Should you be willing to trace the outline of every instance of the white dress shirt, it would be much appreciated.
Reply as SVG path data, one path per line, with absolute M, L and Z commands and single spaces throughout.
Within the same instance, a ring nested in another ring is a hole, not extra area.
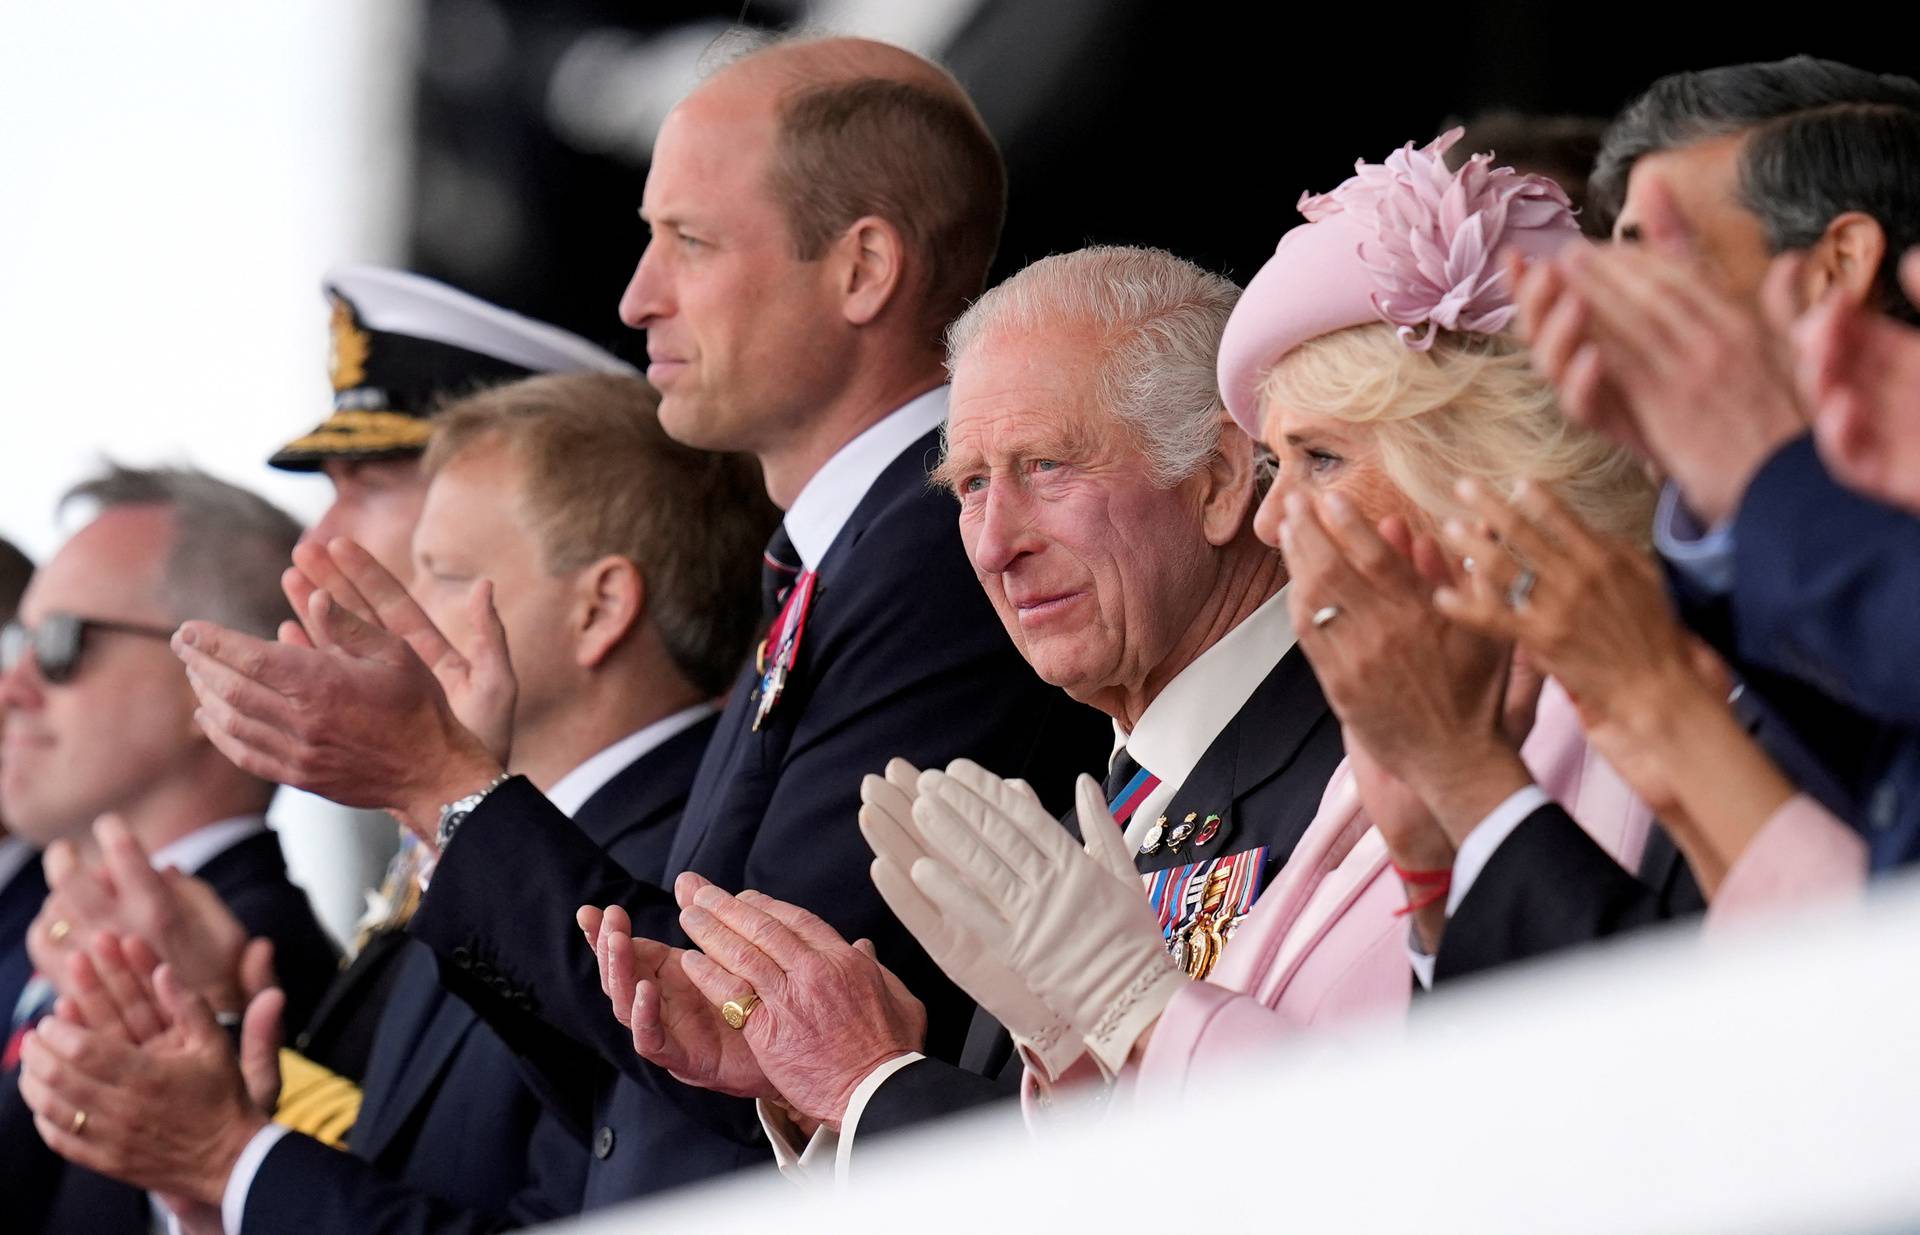
M 945 422 L 948 410 L 948 387 L 942 385 L 904 404 L 845 444 L 807 481 L 784 516 L 783 525 L 801 559 L 803 569 L 816 571 L 842 529 L 878 478 L 913 443 Z
M 550 801 L 570 818 L 621 770 L 715 712 L 716 705 L 704 702 L 654 722 L 595 753 L 555 782 L 546 794 Z M 292 1130 L 271 1122 L 247 1143 L 230 1174 L 220 1204 L 225 1235 L 241 1235 L 246 1203 L 252 1185 L 270 1150 Z
M 1134 811 L 1126 830 L 1126 844 L 1137 853 L 1161 810 L 1186 781 L 1208 749 L 1297 640 L 1287 605 L 1287 587 L 1283 587 L 1168 682 L 1149 704 L 1130 734 L 1115 721 L 1114 756 L 1124 749 L 1161 781 Z M 764 1102 L 758 1103 L 761 1121 L 783 1174 L 809 1183 L 831 1155 L 835 1181 L 845 1183 L 850 1169 L 852 1148 L 863 1109 L 887 1078 L 924 1055 L 909 1052 L 879 1066 L 864 1079 L 851 1096 L 839 1133 L 823 1126 L 802 1145 L 798 1130 L 782 1112 Z

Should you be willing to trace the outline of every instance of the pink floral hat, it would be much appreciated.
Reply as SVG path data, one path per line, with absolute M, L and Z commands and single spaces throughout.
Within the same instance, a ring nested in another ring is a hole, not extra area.
M 1354 176 L 1326 195 L 1303 194 L 1297 207 L 1308 223 L 1288 231 L 1242 295 L 1223 334 L 1218 363 L 1219 388 L 1234 419 L 1249 435 L 1259 436 L 1258 386 L 1265 375 L 1291 349 L 1316 337 L 1375 321 L 1393 324 L 1410 349 L 1429 349 L 1437 330 L 1494 334 L 1507 328 L 1516 312 L 1501 255 L 1508 247 L 1537 258 L 1580 236 L 1568 197 L 1553 180 L 1493 165 L 1491 154 L 1474 154 L 1457 173 L 1448 170 L 1442 156 L 1464 133 L 1457 127 L 1420 150 L 1409 143 L 1379 164 L 1357 163 Z

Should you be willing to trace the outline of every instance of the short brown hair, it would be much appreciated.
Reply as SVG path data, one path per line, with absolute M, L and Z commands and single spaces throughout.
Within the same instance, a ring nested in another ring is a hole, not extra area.
M 25 554 L 9 541 L 0 538 L 0 623 L 11 621 L 16 614 L 21 600 L 34 572 L 34 564 Z
M 918 82 L 876 76 L 799 85 L 782 99 L 777 144 L 769 172 L 769 191 L 785 210 L 799 260 L 816 260 L 857 218 L 872 215 L 894 224 L 927 267 L 923 293 L 931 341 L 982 291 L 999 242 L 1006 209 L 1006 173 L 997 145 L 956 82 L 949 92 Z
M 766 496 L 758 464 L 750 455 L 695 450 L 672 440 L 658 423 L 658 393 L 639 377 L 595 373 L 538 376 L 500 386 L 451 404 L 437 415 L 422 466 L 429 477 L 466 449 L 482 441 L 497 442 L 513 453 L 524 469 L 524 501 L 547 569 L 556 573 L 580 568 L 606 555 L 622 556 L 636 564 L 647 584 L 647 611 L 677 669 L 695 686 L 711 696 L 724 692 L 743 661 L 759 620 L 759 556 L 780 514 Z

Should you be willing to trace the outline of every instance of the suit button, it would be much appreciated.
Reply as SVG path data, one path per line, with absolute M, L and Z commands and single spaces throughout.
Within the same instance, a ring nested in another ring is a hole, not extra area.
M 603 1125 L 597 1131 L 593 1146 L 593 1152 L 596 1158 L 604 1160 L 610 1157 L 614 1146 L 615 1136 L 611 1127 Z
M 463 969 L 471 969 L 473 960 L 471 951 L 463 945 L 452 949 L 451 957 L 456 966 Z
M 530 994 L 522 992 L 513 996 L 512 1003 L 522 1011 L 529 1013 L 534 1011 L 534 1002 Z

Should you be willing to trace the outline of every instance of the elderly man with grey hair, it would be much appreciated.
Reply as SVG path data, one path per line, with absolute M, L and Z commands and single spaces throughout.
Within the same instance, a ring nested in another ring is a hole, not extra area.
M 0 1183 L 13 1229 L 147 1231 L 153 1223 L 146 1194 L 60 1162 L 41 1141 L 47 1130 L 85 1135 L 86 1110 L 46 1105 L 42 1078 L 66 1065 L 71 1040 L 58 1032 L 26 1033 L 60 994 L 90 1023 L 104 1023 L 89 957 L 120 952 L 118 935 L 100 936 L 118 890 L 170 868 L 194 877 L 188 894 L 218 896 L 245 930 L 226 942 L 232 965 L 218 975 L 179 974 L 224 1013 L 240 1014 L 258 994 L 256 1022 L 284 1006 L 294 1022 L 306 1017 L 335 967 L 336 954 L 302 891 L 289 880 L 278 841 L 263 818 L 277 787 L 236 768 L 196 727 L 196 698 L 167 641 L 181 621 L 208 617 L 270 638 L 290 612 L 279 581 L 300 530 L 269 502 L 196 470 L 112 468 L 68 494 L 95 513 L 33 577 L 1 645 L 0 697 L 7 709 L 4 760 L 0 760 L 0 807 L 10 828 L 46 849 L 45 872 L 51 893 L 28 938 L 38 975 L 13 1007 L 0 1104 Z M 154 924 L 150 945 L 167 953 L 166 924 Z M 250 937 L 272 941 L 243 954 Z
M 1111 716 L 1115 738 L 1105 792 L 1175 960 L 1201 978 L 1310 822 L 1341 752 L 1339 731 L 1289 626 L 1283 562 L 1256 539 L 1252 524 L 1262 485 L 1255 445 L 1228 421 L 1215 381 L 1216 350 L 1238 289 L 1162 250 L 1101 247 L 1043 259 L 984 296 L 948 333 L 952 394 L 944 460 L 934 476 L 956 495 L 960 533 L 977 576 L 1017 648 L 1043 679 Z M 922 1013 L 863 948 L 847 944 L 810 913 L 749 891 L 736 897 L 689 874 L 676 887 L 694 954 L 627 937 L 622 912 L 582 910 L 616 1017 L 631 1027 L 637 1052 L 693 1083 L 762 1099 L 762 1118 L 784 1168 L 847 1170 L 855 1141 L 1013 1095 L 1028 1042 L 979 1012 L 960 1067 L 921 1057 Z M 911 794 L 913 771 L 897 763 L 869 792 Z

